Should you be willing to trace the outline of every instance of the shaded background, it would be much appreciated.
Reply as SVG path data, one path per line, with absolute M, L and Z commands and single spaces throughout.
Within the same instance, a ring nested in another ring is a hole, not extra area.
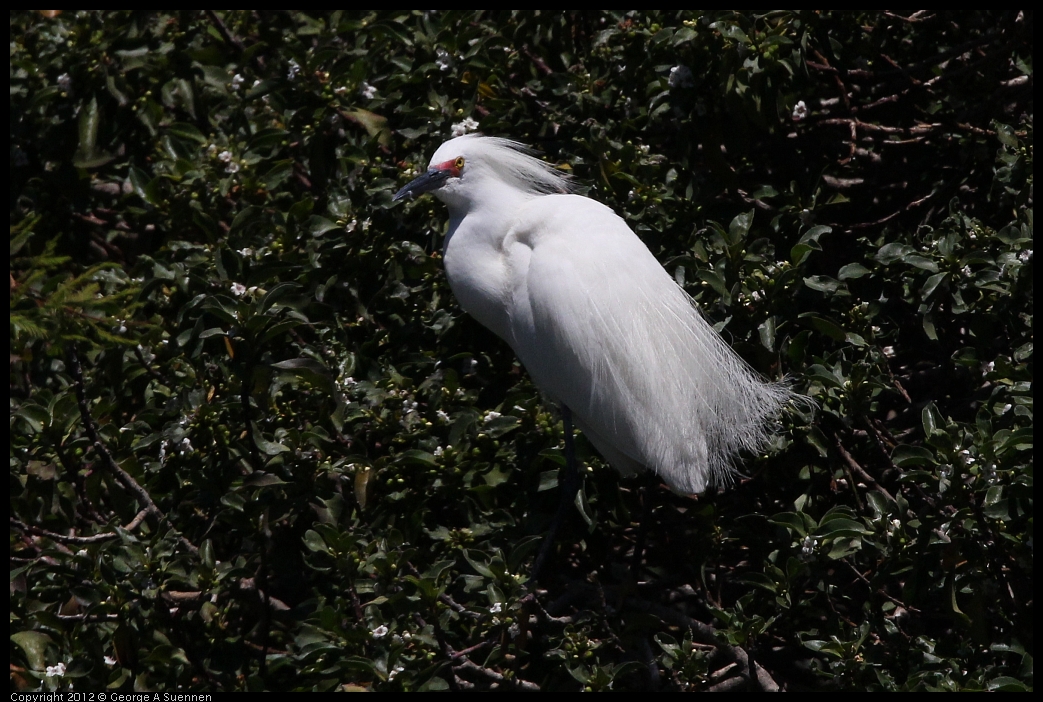
M 1024 689 L 1032 687 L 1032 13 L 1006 12 L 533 13 L 45 12 L 11 14 L 11 688 L 20 690 L 641 689 Z M 439 260 L 446 210 L 433 198 L 392 206 L 389 199 L 450 135 L 477 130 L 532 145 L 625 219 L 739 353 L 768 378 L 786 377 L 820 405 L 816 415 L 787 414 L 770 455 L 749 457 L 738 485 L 694 498 L 671 494 L 653 475 L 623 481 L 581 440 L 585 484 L 539 589 L 526 576 L 557 501 L 563 430 L 506 345 L 456 307 Z

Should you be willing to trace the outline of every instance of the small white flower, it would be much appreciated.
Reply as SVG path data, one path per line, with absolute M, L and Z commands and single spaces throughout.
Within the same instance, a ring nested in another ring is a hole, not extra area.
M 1005 414 L 1006 413 L 1012 409 L 1012 404 L 1008 403 L 1004 405 L 1002 409 L 1001 414 Z
M 218 159 L 222 161 L 227 163 L 231 161 L 233 157 L 232 153 L 227 150 L 222 150 L 218 155 Z
M 299 74 L 301 70 L 300 66 L 295 60 L 291 59 L 288 65 L 289 66 L 287 76 L 288 80 L 295 80 Z
M 58 85 L 61 90 L 65 92 L 69 92 L 71 88 L 71 78 L 68 73 L 63 73 L 58 76 L 57 81 Z
M 372 85 L 364 81 L 359 88 L 359 94 L 365 99 L 369 100 L 374 98 L 377 93 L 377 89 Z
M 181 440 L 180 446 L 180 451 L 181 455 L 192 453 L 194 449 L 193 448 L 189 439 L 186 437 Z
M 239 90 L 245 81 L 245 78 L 240 74 L 235 74 L 232 79 L 231 84 L 233 90 Z
M 159 462 L 162 463 L 165 459 L 167 451 L 168 444 L 169 442 L 165 439 L 160 446 L 158 457 Z
M 104 656 L 104 663 L 108 666 L 112 666 L 116 665 L 117 661 L 114 657 L 108 656 Z
M 155 359 L 155 355 L 148 350 L 144 347 L 138 343 L 137 349 L 146 363 L 148 363 Z M 120 431 L 124 431 L 129 430 L 129 424 L 127 427 L 123 427 Z
M 802 99 L 795 104 L 791 115 L 792 121 L 801 121 L 807 118 L 809 112 L 805 103 Z
M 371 633 L 374 638 L 380 638 L 386 635 L 389 631 L 388 627 L 384 625 L 381 625 L 374 629 L 373 629 Z
M 451 136 L 455 138 L 477 130 L 479 125 L 477 121 L 469 117 L 458 123 L 454 123 L 451 128 Z
M 490 607 L 489 611 L 494 614 L 498 613 L 502 611 L 502 603 L 497 602 Z
M 758 301 L 762 299 L 762 295 L 760 291 L 752 291 L 751 296 L 754 301 Z
M 882 353 L 888 358 L 893 358 L 895 355 L 895 351 L 893 346 L 886 346 L 882 348 Z
M 986 363 L 984 367 L 984 372 L 986 373 L 990 373 L 994 371 L 995 367 L 995 363 L 991 361 L 987 363 Z
M 668 84 L 671 89 L 681 87 L 681 88 L 694 86 L 694 77 L 690 69 L 684 65 L 678 65 L 671 68 L 668 77 Z
M 228 163 L 225 169 L 228 174 L 233 174 L 239 171 L 240 167 L 238 163 L 233 161 L 233 162 Z
M 818 540 L 808 535 L 803 539 L 801 553 L 802 558 L 806 559 L 812 556 L 818 544 Z
M 59 677 L 64 676 L 66 671 L 66 667 L 64 663 L 60 662 L 53 666 L 48 666 L 45 671 L 46 677 Z
M 238 251 L 239 254 L 244 257 L 252 257 L 254 253 L 253 249 L 247 247 L 239 250 Z
M 357 225 L 357 221 L 353 219 L 352 221 L 346 224 L 344 228 L 346 233 L 350 233 L 354 231 Z
M 445 411 L 441 410 L 437 410 L 436 415 L 439 420 L 443 422 L 449 422 L 449 415 Z
M 433 450 L 433 455 L 436 457 L 440 457 L 444 454 L 444 450 L 442 446 L 438 446 Z
M 391 680 L 397 675 L 406 669 L 402 666 L 396 666 L 388 673 L 388 680 Z
M 1033 254 L 1033 249 L 1027 249 L 1018 253 L 1017 257 L 1022 263 L 1026 263 L 1032 258 Z
M 235 296 L 240 297 L 244 295 L 247 291 L 247 287 L 240 283 L 234 282 L 231 287 L 231 291 Z
M 438 68 L 442 71 L 448 71 L 451 67 L 451 59 L 447 51 L 440 47 L 436 48 L 436 60 L 435 62 Z
M 493 411 L 488 411 L 483 419 L 484 423 L 488 423 L 502 416 L 501 413 Z
M 971 268 L 968 266 L 964 266 L 961 270 L 962 274 L 966 277 L 970 277 L 972 274 Z
M 983 466 L 982 475 L 988 483 L 994 483 L 997 478 L 997 474 L 996 465 L 993 463 L 988 463 Z
M 79 549 L 81 550 L 77 551 L 76 556 L 81 557 L 88 557 L 89 555 L 88 551 L 85 549 Z

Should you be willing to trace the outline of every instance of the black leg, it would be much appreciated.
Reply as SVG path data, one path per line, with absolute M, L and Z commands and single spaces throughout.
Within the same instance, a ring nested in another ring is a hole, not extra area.
M 652 518 L 652 497 L 651 490 L 646 486 L 640 489 L 639 495 L 642 505 L 642 516 L 639 523 L 631 565 L 631 574 L 635 582 L 639 579 L 639 575 L 641 568 L 648 530 L 648 526 L 651 522 Z
M 562 410 L 563 425 L 565 436 L 565 450 L 566 462 L 565 473 L 561 482 L 561 495 L 558 509 L 553 519 L 548 533 L 539 550 L 531 575 L 531 581 L 534 586 L 539 578 L 553 548 L 557 534 L 574 499 L 580 484 L 580 477 L 576 464 L 571 413 L 568 407 L 563 405 Z

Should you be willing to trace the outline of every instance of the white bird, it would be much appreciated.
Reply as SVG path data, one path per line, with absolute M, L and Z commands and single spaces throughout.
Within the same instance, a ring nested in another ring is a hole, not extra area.
M 394 200 L 430 192 L 448 205 L 450 221 L 443 249 L 448 281 L 461 307 L 511 346 L 537 386 L 551 399 L 570 409 L 578 427 L 612 466 L 625 475 L 649 468 L 680 493 L 696 493 L 734 478 L 738 453 L 763 450 L 776 414 L 796 396 L 782 383 L 766 383 L 721 339 L 682 290 L 625 222 L 604 204 L 570 193 L 569 178 L 514 141 L 472 134 L 446 141 L 433 155 L 428 170 L 394 194 Z

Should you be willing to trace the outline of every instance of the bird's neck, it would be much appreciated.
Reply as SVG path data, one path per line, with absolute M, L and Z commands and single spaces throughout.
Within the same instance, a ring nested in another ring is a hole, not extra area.
M 471 197 L 461 201 L 449 201 L 450 221 L 443 249 L 447 276 L 455 296 L 465 311 L 502 338 L 508 339 L 508 313 L 505 303 L 508 271 L 504 245 L 505 239 L 515 223 L 519 209 L 536 196 L 496 181 L 490 181 Z

